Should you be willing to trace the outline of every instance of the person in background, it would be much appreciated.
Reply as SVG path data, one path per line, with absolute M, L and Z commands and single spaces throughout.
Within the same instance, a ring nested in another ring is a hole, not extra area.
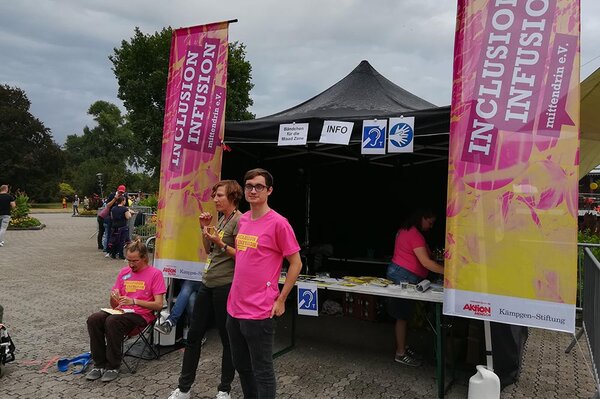
M 125 246 L 129 240 L 129 228 L 127 222 L 131 217 L 132 213 L 126 205 L 127 197 L 123 195 L 118 198 L 116 202 L 117 205 L 111 208 L 110 214 L 111 222 L 111 233 L 109 245 L 109 252 L 106 257 L 110 256 L 114 260 L 117 256 L 121 259 L 125 259 L 123 252 Z
M 436 219 L 434 214 L 429 210 L 417 210 L 406 220 L 402 224 L 396 235 L 393 257 L 387 271 L 387 278 L 398 284 L 405 282 L 412 284 L 417 284 L 428 276 L 429 271 L 442 274 L 444 270 L 443 266 L 432 260 L 430 251 L 423 235 L 432 228 Z M 412 316 L 415 304 L 412 300 L 394 298 L 389 300 L 388 313 L 396 319 L 395 328 L 396 351 L 395 361 L 402 364 L 416 367 L 421 365 L 421 356 L 414 352 L 407 344 L 407 322 Z
M 110 308 L 126 311 L 121 314 L 110 314 L 104 311 L 100 311 L 93 314 L 87 319 L 87 326 L 90 339 L 90 348 L 94 366 L 86 376 L 87 381 L 100 379 L 104 382 L 110 382 L 118 377 L 122 356 L 122 345 L 125 335 L 137 327 L 143 328 L 154 320 L 153 312 L 162 310 L 164 295 L 166 291 L 163 276 L 161 271 L 148 264 L 148 249 L 141 241 L 137 240 L 130 243 L 126 249 L 128 265 L 120 270 L 110 295 Z
M 73 211 L 72 217 L 73 216 L 79 215 L 78 207 L 79 205 L 79 198 L 75 193 L 72 205 Z
M 233 281 L 227 305 L 227 330 L 229 335 L 234 365 L 239 374 L 243 392 L 245 398 L 276 398 L 276 382 L 272 356 L 275 328 L 274 316 L 281 316 L 285 311 L 285 302 L 296 281 L 302 266 L 299 253 L 300 249 L 293 230 L 287 219 L 270 208 L 268 204 L 268 197 L 273 193 L 273 176 L 265 169 L 254 169 L 247 172 L 244 178 L 244 187 L 245 197 L 251 209 L 240 217 L 238 233 L 236 239 L 235 264 Z M 284 257 L 290 263 L 284 284 L 280 293 L 278 284 Z
M 235 238 L 238 232 L 238 224 L 241 214 L 237 209 L 243 193 L 239 184 L 233 180 L 222 180 L 215 185 L 212 190 L 212 196 L 218 213 L 221 214 L 215 226 L 213 222 L 213 216 L 208 212 L 200 213 L 199 220 L 202 229 L 203 245 L 208 256 L 202 282 L 198 291 L 194 305 L 190 328 L 184 354 L 182 368 L 177 389 L 173 391 L 169 399 L 190 399 L 190 391 L 195 379 L 201 353 L 201 347 L 203 339 L 213 317 L 218 329 L 223 349 L 221 363 L 221 379 L 215 399 L 230 399 L 231 384 L 235 374 L 231 353 L 229 338 L 226 327 L 227 311 L 226 307 L 234 272 Z M 215 229 L 209 231 L 209 225 Z
M 98 226 L 97 239 L 97 245 L 99 250 L 104 250 L 103 240 L 105 232 L 104 221 L 104 217 L 100 216 L 100 212 L 106 207 L 106 203 L 103 201 L 101 201 L 101 206 L 98 208 L 97 213 L 97 222 Z
M 63 197 L 62 200 L 62 208 L 65 209 L 67 208 L 67 201 L 66 197 Z
M 4 240 L 5 234 L 11 219 L 11 210 L 16 207 L 15 197 L 9 194 L 9 189 L 8 185 L 1 185 L 0 188 L 0 247 L 3 247 L 5 243 Z
M 103 239 L 102 243 L 103 243 L 104 252 L 108 253 L 108 247 L 109 239 L 111 232 L 112 223 L 110 214 L 109 210 L 108 216 L 104 218 L 104 232 Z M 127 188 L 123 185 L 119 185 L 117 191 L 109 195 L 106 200 L 106 206 L 110 209 L 112 208 L 119 197 L 124 196 Z
M 90 202 L 89 204 L 89 198 L 86 196 L 84 196 L 83 204 L 84 208 L 84 210 L 88 211 L 89 209 Z

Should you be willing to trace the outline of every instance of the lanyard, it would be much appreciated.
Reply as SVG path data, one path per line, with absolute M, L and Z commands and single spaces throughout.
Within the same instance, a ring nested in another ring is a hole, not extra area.
M 221 224 L 220 222 L 218 227 L 217 225 L 216 232 L 218 233 L 224 230 L 227 225 L 232 218 L 237 212 L 237 209 L 234 209 L 234 210 L 225 221 L 221 220 Z
M 218 226 L 216 228 L 216 234 L 218 234 L 223 231 L 229 222 L 237 212 L 237 209 L 233 209 L 235 210 L 228 216 L 227 220 L 222 219 Z M 215 245 L 214 243 L 211 243 L 210 250 L 211 248 L 211 253 L 213 252 Z

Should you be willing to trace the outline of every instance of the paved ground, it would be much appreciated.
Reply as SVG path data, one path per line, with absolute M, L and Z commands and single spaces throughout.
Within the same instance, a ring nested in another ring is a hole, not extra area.
M 117 381 L 107 384 L 85 381 L 81 376 L 58 372 L 55 365 L 58 358 L 72 356 L 89 350 L 85 321 L 87 316 L 106 304 L 109 290 L 122 263 L 106 259 L 96 249 L 95 239 L 90 239 L 96 227 L 94 218 L 74 218 L 62 213 L 35 215 L 49 226 L 41 231 L 9 231 L 6 238 L 6 246 L 0 249 L 0 302 L 5 308 L 4 319 L 18 348 L 17 361 L 7 365 L 7 374 L 0 381 L 0 398 L 166 398 L 175 386 L 183 354 L 179 351 L 164 356 L 159 360 L 142 362 L 136 375 L 124 374 Z M 371 323 L 345 318 L 305 318 L 299 318 L 297 348 L 275 360 L 280 398 L 435 398 L 434 366 L 430 363 L 420 368 L 407 368 L 394 363 L 391 358 L 392 348 L 391 324 Z M 587 365 L 589 356 L 583 340 L 570 354 L 563 353 L 570 340 L 568 335 L 532 329 L 525 353 L 523 370 L 520 381 L 504 390 L 501 398 L 591 398 L 595 392 L 593 380 Z M 220 347 L 215 331 L 211 331 L 199 366 L 194 393 L 194 398 L 210 398 L 215 396 L 218 378 Z M 447 398 L 467 398 L 466 380 L 455 383 L 448 394 Z M 234 398 L 242 398 L 237 376 L 231 393 Z

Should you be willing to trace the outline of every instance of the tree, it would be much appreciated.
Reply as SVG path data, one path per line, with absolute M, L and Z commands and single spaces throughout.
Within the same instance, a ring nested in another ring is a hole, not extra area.
M 118 95 L 128 112 L 130 126 L 137 143 L 135 165 L 145 167 L 157 180 L 160 163 L 169 57 L 172 29 L 169 27 L 153 34 L 144 34 L 136 26 L 133 37 L 129 41 L 123 40 L 120 48 L 114 48 L 114 54 L 108 57 L 113 64 L 113 69 L 119 85 Z M 229 43 L 227 103 L 225 116 L 226 120 L 243 120 L 255 118 L 247 109 L 254 103 L 248 95 L 253 86 L 251 82 L 251 65 L 245 58 L 245 46 L 237 42 Z
M 90 106 L 88 112 L 98 124 L 94 128 L 85 127 L 82 136 L 74 135 L 69 135 L 66 140 L 65 147 L 65 153 L 70 166 L 68 179 L 79 193 L 87 194 L 100 192 L 96 176 L 98 172 L 103 174 L 103 182 L 109 191 L 116 187 L 123 182 L 127 173 L 127 167 L 135 148 L 134 138 L 121 112 L 117 106 L 105 101 L 97 101 Z
M 50 130 L 29 112 L 31 104 L 24 91 L 19 88 L 6 85 L 0 85 L 0 141 L 2 148 L 0 159 L 0 172 L 3 180 L 0 184 L 8 184 L 15 189 L 20 189 L 28 194 L 31 199 L 38 201 L 49 201 L 58 199 L 58 186 L 65 163 L 63 154 L 59 146 L 54 142 Z
M 71 185 L 67 183 L 62 182 L 60 183 L 59 184 L 59 193 L 61 197 L 68 197 L 68 198 L 72 197 L 75 193 L 75 191 Z
M 255 114 L 248 111 L 248 108 L 253 105 L 253 101 L 250 97 L 249 93 L 254 86 L 251 82 L 252 72 L 251 64 L 245 59 L 246 53 L 246 46 L 242 43 L 235 42 L 229 43 L 228 62 L 228 77 L 227 98 L 225 118 L 229 121 L 236 121 L 247 120 L 255 118 Z

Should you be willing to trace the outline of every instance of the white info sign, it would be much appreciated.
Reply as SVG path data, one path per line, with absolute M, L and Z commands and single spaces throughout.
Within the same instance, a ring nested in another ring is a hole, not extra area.
M 325 121 L 322 129 L 321 136 L 319 142 L 324 143 L 348 145 L 350 140 L 353 128 L 353 122 Z

